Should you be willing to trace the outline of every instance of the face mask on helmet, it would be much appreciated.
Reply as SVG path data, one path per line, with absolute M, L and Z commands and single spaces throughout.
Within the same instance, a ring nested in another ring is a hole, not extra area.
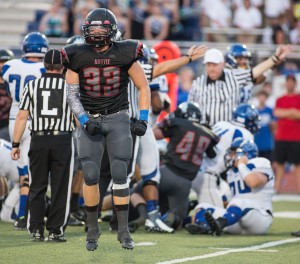
M 48 50 L 49 44 L 47 39 L 45 35 L 39 32 L 32 32 L 25 36 L 22 47 L 24 53 L 25 53 L 24 57 L 44 57 L 46 53 Z
M 83 33 L 86 43 L 96 47 L 100 47 L 105 45 L 109 45 L 111 42 L 115 41 L 117 30 L 117 22 L 116 18 L 112 12 L 107 9 L 103 8 L 97 8 L 92 11 L 88 14 L 86 18 L 85 23 L 82 27 Z
M 252 63 L 252 56 L 251 52 L 247 49 L 246 45 L 240 44 L 234 44 L 228 47 L 227 46 L 227 50 L 225 54 L 225 58 L 226 66 L 230 68 L 235 68 L 233 69 L 242 68 L 247 69 L 251 67 Z

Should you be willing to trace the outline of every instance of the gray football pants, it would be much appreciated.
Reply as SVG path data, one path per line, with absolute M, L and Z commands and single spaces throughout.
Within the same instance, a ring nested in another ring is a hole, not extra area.
M 101 134 L 93 136 L 89 135 L 81 126 L 78 136 L 78 154 L 82 165 L 84 176 L 85 185 L 94 185 L 98 183 L 100 174 L 101 163 L 105 145 L 106 145 L 110 162 L 110 166 L 112 178 L 115 184 L 125 184 L 127 181 L 127 168 L 132 155 L 132 139 L 130 131 L 130 124 L 129 115 L 127 110 L 121 110 L 123 111 L 104 116 L 95 117 L 92 115 L 88 115 L 90 120 L 99 122 L 101 125 Z

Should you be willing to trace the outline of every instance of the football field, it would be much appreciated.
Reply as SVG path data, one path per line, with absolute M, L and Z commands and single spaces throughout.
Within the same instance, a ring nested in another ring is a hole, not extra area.
M 224 235 L 220 237 L 215 237 L 208 235 L 189 235 L 184 229 L 173 234 L 166 234 L 148 233 L 143 229 L 138 229 L 132 236 L 136 245 L 133 251 L 124 250 L 117 241 L 116 234 L 109 231 L 107 223 L 101 223 L 102 233 L 98 250 L 91 252 L 85 250 L 85 234 L 82 227 L 68 227 L 66 233 L 67 243 L 57 244 L 31 242 L 29 234 L 25 231 L 13 230 L 12 225 L 0 221 L 0 263 L 39 263 L 43 264 L 50 263 L 141 263 L 149 264 L 160 263 L 168 264 L 175 263 L 212 263 L 216 264 L 233 263 L 247 263 L 296 264 L 300 263 L 300 239 L 290 236 L 291 231 L 300 230 L 300 199 L 279 199 L 274 200 L 274 222 L 267 236 L 242 236 Z

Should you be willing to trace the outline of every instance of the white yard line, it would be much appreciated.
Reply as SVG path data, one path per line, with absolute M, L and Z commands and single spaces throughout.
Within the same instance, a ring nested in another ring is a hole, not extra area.
M 266 252 L 270 252 L 272 253 L 274 252 L 278 252 L 278 250 L 267 249 L 263 249 L 259 250 L 254 249 L 254 250 L 251 251 Z M 234 248 L 225 248 L 213 247 L 209 247 L 209 249 L 220 250 L 230 250 Z M 250 251 L 252 250 L 248 250 Z
M 290 211 L 281 211 L 279 212 L 273 212 L 274 217 L 277 218 L 283 218 L 296 219 L 300 219 L 300 212 Z
M 274 201 L 272 202 L 281 201 L 287 201 L 296 202 L 300 202 L 300 195 L 294 195 L 284 194 L 280 194 L 278 195 L 274 195 L 272 200 Z
M 159 262 L 156 264 L 166 264 L 183 263 L 185 262 L 197 260 L 211 258 L 225 255 L 233 253 L 236 253 L 250 251 L 273 247 L 284 244 L 299 242 L 300 238 L 292 238 L 290 239 L 268 242 L 260 245 L 248 247 L 240 248 L 236 248 L 218 252 L 191 257 L 179 259 L 176 259 L 168 261 L 163 262 Z

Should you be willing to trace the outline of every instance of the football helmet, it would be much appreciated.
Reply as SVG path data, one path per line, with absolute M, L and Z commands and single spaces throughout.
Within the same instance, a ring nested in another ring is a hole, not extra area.
M 226 65 L 227 67 L 236 69 L 240 67 L 240 66 L 237 61 L 238 56 L 239 57 L 243 57 L 246 58 L 247 61 L 245 66 L 248 68 L 251 66 L 252 59 L 252 55 L 250 51 L 247 49 L 246 45 L 241 44 L 237 43 L 238 44 L 234 44 L 227 47 L 227 50 L 225 54 L 225 59 Z
M 146 46 L 148 45 L 143 44 L 143 57 L 139 59 L 140 63 L 143 64 L 149 64 L 150 56 L 150 49 Z
M 227 168 L 233 167 L 236 160 L 239 160 L 242 156 L 246 156 L 248 159 L 252 159 L 258 157 L 258 148 L 256 144 L 255 144 L 253 140 L 246 140 L 240 137 L 233 140 L 233 141 L 229 149 L 228 148 L 224 157 L 225 164 Z
M 73 36 L 69 38 L 68 38 L 66 43 L 67 45 L 74 44 L 80 44 L 85 43 L 85 38 L 84 40 L 83 36 L 79 35 L 75 35 Z
M 197 122 L 200 123 L 202 116 L 199 105 L 197 103 L 191 102 L 182 102 L 178 107 L 171 115 L 171 117 L 173 117 L 187 119 L 193 122 Z
M 86 43 L 94 46 L 98 47 L 109 44 L 115 40 L 117 32 L 117 20 L 114 14 L 110 10 L 103 8 L 98 8 L 93 10 L 86 16 L 85 23 L 82 27 L 83 33 Z
M 256 134 L 257 133 L 259 129 L 259 125 L 258 123 L 260 119 L 258 110 L 252 105 L 248 104 L 244 103 L 246 104 L 241 104 L 233 110 L 233 119 L 231 122 L 234 124 L 244 127 L 249 130 L 252 134 Z
M 26 35 L 23 41 L 22 49 L 25 54 L 24 53 L 24 57 L 44 57 L 46 52 L 47 52 L 49 47 L 49 43 L 45 35 L 39 32 L 33 32 Z
M 10 50 L 6 49 L 2 49 L 1 51 L 0 49 L 0 61 L 2 62 L 6 62 L 6 61 L 14 59 L 15 57 L 14 53 Z

